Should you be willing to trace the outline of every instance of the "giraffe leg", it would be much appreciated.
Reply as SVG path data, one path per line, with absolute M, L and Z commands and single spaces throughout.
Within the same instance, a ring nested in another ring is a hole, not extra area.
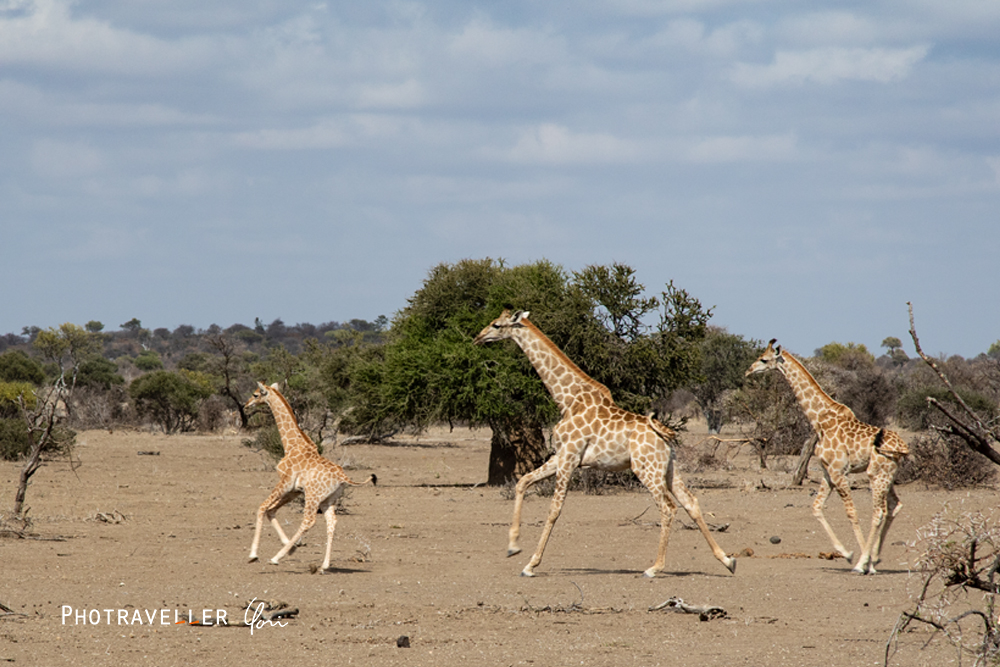
M 835 551 L 841 555 L 849 562 L 853 559 L 853 552 L 846 549 L 839 540 L 831 527 L 825 518 L 823 511 L 823 507 L 832 489 L 832 486 L 829 473 L 824 469 L 824 477 L 821 483 L 820 488 L 814 501 L 812 510 L 815 517 L 819 520 L 829 537 Z M 846 498 L 850 499 L 849 490 Z M 850 508 L 853 509 L 853 503 Z
M 877 549 L 873 550 L 873 564 L 880 562 L 880 550 L 883 545 L 890 526 L 902 508 L 902 504 L 895 491 L 894 487 L 890 487 L 887 497 L 887 512 L 886 519 L 882 526 Z
M 702 516 L 697 498 L 688 490 L 676 472 L 671 461 L 670 473 L 666 479 L 671 479 L 670 489 L 680 504 L 697 524 L 714 555 L 731 573 L 735 572 L 736 560 L 726 555 L 713 538 Z
M 858 574 L 877 574 L 875 566 L 878 561 L 882 542 L 890 524 L 901 507 L 895 492 L 891 485 L 891 477 L 888 481 L 876 478 L 873 482 L 873 510 L 871 530 L 867 547 L 853 570 Z
M 273 564 L 278 564 L 281 559 L 291 551 L 301 538 L 306 531 L 313 526 L 316 520 L 316 514 L 319 503 L 315 498 L 307 496 L 303 513 L 303 520 L 298 530 L 283 547 L 270 561 Z
M 557 469 L 555 457 L 552 457 L 544 464 L 535 470 L 522 476 L 516 485 L 513 517 L 509 532 L 507 555 L 509 557 L 521 552 L 518 542 L 520 529 L 520 519 L 524 496 L 529 487 L 540 480 L 545 479 L 555 474 Z
M 337 521 L 334 504 L 330 504 L 326 509 L 324 513 L 327 525 L 327 541 L 325 557 L 322 565 L 321 572 L 328 570 L 330 566 L 333 539 Z
M 571 476 L 576 467 L 575 462 L 563 461 L 562 466 L 558 467 L 556 475 L 556 485 L 547 519 L 536 550 L 529 562 L 522 571 L 521 576 L 534 577 L 534 568 L 540 564 L 544 550 L 552 530 L 559 516 L 566 497 Z
M 633 458 L 632 469 L 641 482 L 647 487 L 654 499 L 660 511 L 661 532 L 656 560 L 652 566 L 643 572 L 645 577 L 653 578 L 665 568 L 667 548 L 673 520 L 676 514 L 676 505 L 667 492 L 665 480 L 666 474 L 664 470 L 656 471 L 651 467 L 640 467 Z
M 258 558 L 258 551 L 262 528 L 266 516 L 276 528 L 284 544 L 288 542 L 275 517 L 277 510 L 287 502 L 290 497 L 290 485 L 287 480 L 282 479 L 258 509 L 257 514 L 254 537 L 248 562 L 255 562 Z

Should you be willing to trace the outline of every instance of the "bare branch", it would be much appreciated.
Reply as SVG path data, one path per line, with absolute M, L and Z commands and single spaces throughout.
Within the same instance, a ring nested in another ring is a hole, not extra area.
M 971 422 L 965 421 L 947 409 L 938 401 L 932 397 L 927 397 L 928 404 L 932 405 L 944 414 L 954 426 L 950 434 L 960 436 L 975 451 L 985 456 L 1000 466 L 1000 453 L 993 448 L 990 440 L 1000 440 L 1000 436 L 993 430 L 986 426 L 980 417 L 975 413 L 955 390 L 947 376 L 934 360 L 923 352 L 915 328 L 912 303 L 907 302 L 909 314 L 910 328 L 909 332 L 918 354 L 938 376 L 955 402 L 968 417 Z

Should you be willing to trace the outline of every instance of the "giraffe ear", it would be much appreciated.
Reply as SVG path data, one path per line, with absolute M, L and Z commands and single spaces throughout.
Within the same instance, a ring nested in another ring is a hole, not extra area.
M 271 389 L 278 390 L 279 388 L 277 381 L 270 386 Z
M 258 381 L 257 382 L 258 388 L 261 390 L 265 390 L 266 392 L 267 387 L 262 383 Z
M 530 315 L 530 311 L 519 311 L 514 315 L 513 322 L 516 324 L 520 323 L 522 319 L 526 319 Z

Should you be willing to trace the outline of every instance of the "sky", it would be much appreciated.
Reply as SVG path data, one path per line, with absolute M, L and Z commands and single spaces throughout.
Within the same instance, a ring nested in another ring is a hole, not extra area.
M 775 0 L 388 1 L 302 2 L 295 0 L 0 0 L 0 329 L 2 333 L 99 320 L 110 331 L 136 317 L 148 328 L 283 321 L 286 325 L 390 317 L 403 308 L 435 265 L 488 256 L 516 265 L 547 258 L 572 273 L 594 264 L 626 263 L 654 296 L 671 280 L 714 311 L 712 323 L 749 338 L 778 341 L 804 356 L 832 341 L 861 343 L 877 354 L 885 337 L 898 337 L 912 356 L 906 302 L 912 302 L 921 344 L 928 353 L 976 356 L 1000 338 L 1000 6 L 995 0 L 902 0 L 854 2 Z

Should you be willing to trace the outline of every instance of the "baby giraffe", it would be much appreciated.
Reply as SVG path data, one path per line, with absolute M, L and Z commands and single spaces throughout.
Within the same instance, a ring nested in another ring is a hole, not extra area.
M 340 466 L 321 456 L 315 444 L 299 427 L 290 405 L 274 383 L 270 387 L 258 382 L 258 388 L 246 404 L 245 409 L 265 402 L 270 407 L 280 434 L 284 455 L 277 465 L 280 480 L 264 503 L 259 507 L 249 561 L 254 563 L 258 558 L 258 547 L 265 515 L 272 523 L 284 546 L 269 562 L 276 564 L 296 545 L 302 536 L 316 522 L 316 513 L 325 513 L 327 525 L 327 546 L 321 571 L 326 571 L 330 565 L 332 543 L 336 524 L 335 503 L 344 491 L 344 485 L 360 486 L 370 481 L 375 486 L 377 479 L 373 473 L 366 482 L 353 482 Z M 291 539 L 287 537 L 276 518 L 277 510 L 301 492 L 306 496 L 302 523 Z

